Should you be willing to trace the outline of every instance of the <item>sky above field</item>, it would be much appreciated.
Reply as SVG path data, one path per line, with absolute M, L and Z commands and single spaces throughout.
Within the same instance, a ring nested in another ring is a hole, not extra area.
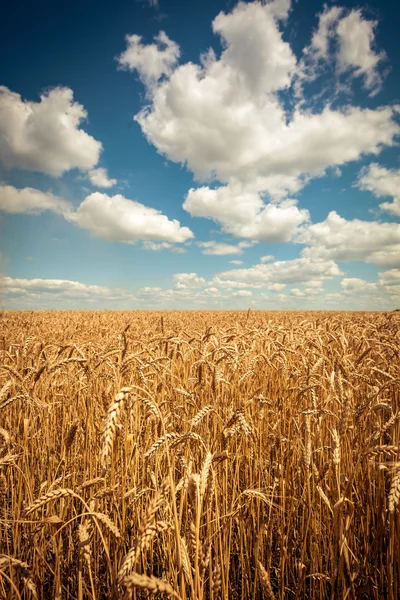
M 267 2 L 132 0 L 114 3 L 84 0 L 64 4 L 7 2 L 0 25 L 0 196 L 0 305 L 7 309 L 151 309 L 156 308 L 357 309 L 388 310 L 400 307 L 400 169 L 398 148 L 400 129 L 400 56 L 398 48 L 399 2 L 373 0 L 367 3 L 275 0 Z

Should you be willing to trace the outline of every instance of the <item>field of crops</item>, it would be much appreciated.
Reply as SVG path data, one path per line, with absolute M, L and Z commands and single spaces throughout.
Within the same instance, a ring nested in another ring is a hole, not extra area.
M 170 597 L 185 599 L 388 599 L 400 599 L 400 423 L 399 400 L 400 366 L 400 313 L 144 311 L 120 312 L 1 312 L 0 317 L 0 598 L 87 599 Z

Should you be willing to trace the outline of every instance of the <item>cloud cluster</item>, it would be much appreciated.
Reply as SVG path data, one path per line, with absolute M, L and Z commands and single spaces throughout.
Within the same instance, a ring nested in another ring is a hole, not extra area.
M 357 219 L 347 220 L 332 210 L 324 221 L 310 225 L 297 237 L 297 241 L 309 246 L 302 251 L 302 256 L 314 260 L 363 261 L 385 268 L 395 268 L 400 266 L 400 224 L 394 223 L 382 223 L 374 221 L 365 221 Z
M 232 270 L 214 277 L 212 281 L 206 281 L 196 273 L 181 273 L 174 276 L 174 280 L 179 283 L 173 288 L 165 289 L 158 287 L 148 287 L 140 289 L 136 296 L 139 300 L 155 306 L 191 307 L 200 306 L 246 307 L 250 305 L 256 307 L 312 308 L 323 302 L 325 307 L 374 309 L 378 306 L 390 309 L 400 301 L 400 268 L 379 273 L 377 281 L 365 281 L 361 279 L 348 277 L 341 280 L 341 292 L 325 293 L 324 281 L 341 274 L 338 269 L 329 265 L 327 273 L 322 273 L 323 269 L 306 267 L 305 261 L 299 262 L 293 261 L 280 261 L 268 272 L 258 270 L 261 265 L 256 265 L 250 269 Z M 295 275 L 295 268 L 302 270 L 300 275 Z M 315 275 L 320 278 L 311 279 Z M 225 278 L 232 275 L 231 280 Z M 286 275 L 287 269 L 291 275 Z M 263 290 L 269 290 L 268 295 Z
M 142 62 L 136 67 L 145 47 L 162 59 L 165 51 L 156 45 L 135 47 L 131 68 L 137 69 L 144 83 L 151 78 L 151 85 L 146 83 L 149 102 L 135 118 L 149 141 L 170 160 L 187 165 L 199 180 L 211 178 L 226 184 L 240 184 L 253 192 L 261 191 L 277 198 L 297 192 L 311 177 L 320 175 L 329 167 L 356 160 L 366 153 L 378 154 L 383 146 L 391 146 L 400 129 L 395 120 L 396 108 L 388 106 L 373 110 L 356 107 L 332 108 L 328 105 L 317 114 L 297 106 L 289 113 L 278 93 L 291 88 L 301 67 L 288 43 L 282 37 L 281 24 L 289 9 L 291 2 L 253 3 L 239 3 L 229 14 L 221 13 L 213 20 L 213 30 L 221 39 L 223 50 L 219 59 L 211 49 L 198 64 L 190 62 L 178 66 L 173 60 L 159 72 L 166 76 L 155 83 L 151 68 Z M 339 20 L 341 11 L 337 11 L 336 32 L 341 41 L 338 59 L 341 70 L 355 69 L 356 74 L 362 74 L 371 85 L 381 56 L 375 55 L 372 48 L 374 24 L 364 19 L 359 11 L 354 11 Z M 236 204 L 237 193 L 230 189 L 228 194 L 232 199 L 232 214 L 241 209 Z M 258 204 L 258 211 L 262 210 L 262 199 L 247 196 L 244 203 Z M 349 37 L 348 28 L 353 25 L 358 33 L 354 41 Z M 193 189 L 185 203 L 188 208 L 193 204 Z M 321 33 L 320 54 L 327 42 Z M 204 188 L 200 195 L 209 195 L 213 190 Z
M 242 298 L 250 297 L 253 295 L 252 291 L 248 290 L 240 290 L 232 293 L 232 297 L 237 298 L 237 297 Z
M 136 201 L 130 200 L 119 194 L 112 196 L 99 192 L 95 192 L 86 197 L 74 214 L 70 216 L 71 220 L 80 227 L 89 230 L 92 235 L 109 241 L 129 243 L 134 243 L 140 240 L 165 241 L 175 243 L 182 243 L 194 236 L 188 227 L 182 227 L 177 219 L 171 220 L 156 209 L 148 207 Z
M 256 242 L 244 241 L 240 242 L 236 245 L 223 242 L 219 242 L 212 240 L 213 241 L 201 242 L 197 242 L 197 245 L 202 248 L 201 252 L 205 255 L 215 255 L 222 256 L 226 255 L 237 254 L 241 255 L 245 249 L 252 247 Z
M 177 284 L 174 288 L 164 289 L 157 287 L 149 287 L 141 288 L 136 295 L 139 302 L 144 302 L 148 305 L 177 308 L 197 307 L 220 306 L 230 300 L 231 296 L 222 293 L 215 287 L 206 287 L 206 283 L 204 279 L 198 277 L 196 273 L 177 274 L 174 278 Z M 179 284 L 179 279 L 188 283 Z M 184 277 L 187 274 L 188 278 Z
M 358 179 L 357 185 L 360 189 L 369 191 L 379 198 L 386 197 L 390 197 L 394 200 L 391 202 L 384 202 L 379 205 L 381 209 L 400 217 L 400 169 L 388 169 L 376 163 L 372 163 L 367 167 L 363 168 Z
M 180 290 L 187 289 L 191 289 L 200 288 L 206 285 L 206 281 L 203 277 L 199 277 L 196 273 L 192 272 L 193 273 L 179 273 L 174 275 L 173 278 L 175 282 L 175 288 Z
M 307 267 L 305 262 L 291 261 L 278 261 L 269 270 L 265 270 L 266 265 L 256 265 L 250 269 L 233 270 L 214 278 L 212 282 L 207 281 L 196 273 L 178 273 L 173 276 L 175 287 L 165 289 L 161 287 L 143 287 L 136 291 L 126 289 L 112 288 L 67 280 L 49 279 L 16 279 L 9 277 L 0 277 L 0 288 L 7 305 L 42 308 L 51 307 L 55 300 L 58 306 L 72 307 L 77 305 L 126 307 L 151 306 L 180 308 L 189 307 L 237 307 L 258 306 L 294 308 L 310 308 L 321 302 L 326 306 L 344 308 L 364 308 L 385 307 L 389 309 L 397 305 L 400 300 L 400 269 L 393 269 L 379 273 L 376 281 L 366 281 L 360 278 L 348 277 L 341 280 L 341 292 L 325 293 L 323 282 L 339 272 L 335 269 L 321 275 L 321 269 Z M 298 277 L 294 273 L 296 268 L 302 271 Z M 225 279 L 226 275 L 232 276 L 231 280 Z M 316 274 L 319 279 L 310 278 Z M 271 293 L 265 294 L 266 288 Z
M 91 194 L 86 197 L 76 210 L 66 201 L 48 192 L 44 193 L 36 189 L 30 188 L 17 189 L 12 186 L 0 185 L 0 211 L 11 213 L 24 213 L 37 214 L 46 210 L 52 211 L 63 215 L 65 219 L 88 231 L 94 236 L 109 241 L 127 243 L 135 243 L 139 241 L 144 241 L 144 248 L 152 250 L 171 249 L 175 251 L 179 251 L 173 244 L 185 242 L 194 237 L 190 229 L 180 225 L 179 221 L 170 219 L 160 211 L 119 195 L 110 196 L 105 193 L 97 192 Z
M 225 271 L 218 274 L 213 280 L 214 285 L 230 288 L 241 287 L 268 288 L 266 289 L 278 290 L 287 284 L 300 283 L 304 283 L 315 280 L 319 281 L 334 278 L 340 274 L 340 270 L 336 263 L 330 259 L 301 257 L 291 260 L 257 264 L 250 268 L 242 268 Z
M 287 241 L 291 240 L 296 232 L 298 227 L 309 220 L 309 214 L 307 210 L 298 208 L 295 201 L 285 200 L 278 205 L 271 203 L 265 204 L 260 194 L 256 192 L 245 191 L 241 186 L 229 185 L 214 189 L 203 187 L 189 190 L 184 203 L 183 208 L 193 216 L 200 217 L 207 217 L 220 224 L 225 232 L 237 237 L 242 237 L 266 242 Z
M 126 290 L 119 289 L 87 284 L 75 281 L 54 279 L 22 279 L 7 277 L 0 277 L 0 287 L 3 293 L 9 297 L 19 297 L 28 296 L 32 298 L 46 298 L 46 297 L 83 300 L 120 300 L 129 297 L 130 293 Z
M 347 11 L 343 8 L 336 6 L 329 7 L 325 5 L 323 12 L 319 15 L 319 20 L 317 28 L 313 33 L 311 44 L 304 49 L 303 54 L 296 77 L 297 91 L 301 89 L 304 83 L 315 81 L 324 69 L 333 68 L 336 77 L 339 81 L 341 76 L 345 74 L 347 78 L 345 87 L 347 87 L 352 78 L 361 78 L 364 86 L 371 96 L 375 95 L 381 90 L 384 74 L 380 70 L 381 64 L 386 58 L 385 52 L 375 50 L 375 31 L 378 23 L 364 18 L 361 9 L 354 9 Z
M 345 278 L 341 281 L 341 285 L 344 295 L 349 296 L 358 297 L 367 296 L 371 301 L 382 300 L 384 303 L 400 303 L 400 269 L 391 269 L 378 274 L 378 280 L 374 282 L 368 281 L 358 278 Z M 399 304 L 396 304 L 397 309 Z
M 119 64 L 122 69 L 138 72 L 140 78 L 148 88 L 154 87 L 162 76 L 171 74 L 180 56 L 180 51 L 178 45 L 169 39 L 165 32 L 161 31 L 154 39 L 155 44 L 143 44 L 141 35 L 128 35 L 125 37 L 127 46 L 126 50 L 117 58 Z
M 46 210 L 62 214 L 68 214 L 71 209 L 70 204 L 63 199 L 48 192 L 45 193 L 33 188 L 28 188 L 18 189 L 9 185 L 0 185 L 0 211 L 17 214 L 19 213 L 38 214 Z
M 18 94 L 1 85 L 0 90 L 0 163 L 9 168 L 18 168 L 39 171 L 56 177 L 71 169 L 76 168 L 87 172 L 97 164 L 102 148 L 102 144 L 80 128 L 82 121 L 86 119 L 87 114 L 82 105 L 74 101 L 72 89 L 62 87 L 54 88 L 41 94 L 40 102 L 26 101 Z
M 115 179 L 109 178 L 106 168 L 96 168 L 89 170 L 88 175 L 90 181 L 93 186 L 101 188 L 110 188 L 117 184 L 117 180 Z
M 333 69 L 339 92 L 345 77 L 347 83 L 358 77 L 371 96 L 378 92 L 383 80 L 382 68 L 385 53 L 376 49 L 375 38 L 377 22 L 366 19 L 360 9 L 346 10 L 337 6 L 325 7 L 319 17 L 319 23 L 299 62 L 282 33 L 291 7 L 290 0 L 240 3 L 228 13 L 221 12 L 212 22 L 213 33 L 221 40 L 222 50 L 219 57 L 211 47 L 197 62 L 178 63 L 180 48 L 162 32 L 152 44 L 145 44 L 139 36 L 128 36 L 126 51 L 118 58 L 120 65 L 137 72 L 146 87 L 147 103 L 135 117 L 148 141 L 170 160 L 187 166 L 197 179 L 207 184 L 188 190 L 183 207 L 191 216 L 211 219 L 221 226 L 222 231 L 235 237 L 268 242 L 289 242 L 311 222 L 308 210 L 297 207 L 297 201 L 288 199 L 301 190 L 311 178 L 323 176 L 329 168 L 340 166 L 369 154 L 378 155 L 384 147 L 393 147 L 400 132 L 397 106 L 383 106 L 373 109 L 346 105 L 335 108 L 328 102 L 316 111 L 306 108 L 302 91 L 305 84 L 318 78 L 326 67 Z M 204 253 L 234 253 L 234 245 L 209 244 L 204 247 Z M 370 259 L 381 265 L 391 264 L 389 259 L 378 254 Z M 393 204 L 384 203 L 381 207 L 397 214 L 396 200 Z

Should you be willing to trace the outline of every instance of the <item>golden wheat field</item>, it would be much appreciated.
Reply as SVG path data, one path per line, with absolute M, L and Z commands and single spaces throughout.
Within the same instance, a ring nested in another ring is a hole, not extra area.
M 390 599 L 400 598 L 400 536 L 399 313 L 144 311 L 120 312 L 2 312 L 0 316 L 0 598 L 89 599 L 167 597 L 186 599 Z

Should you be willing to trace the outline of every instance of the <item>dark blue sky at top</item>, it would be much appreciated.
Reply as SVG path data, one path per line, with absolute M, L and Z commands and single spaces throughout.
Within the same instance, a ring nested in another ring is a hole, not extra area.
M 141 108 L 145 99 L 142 85 L 134 74 L 118 71 L 115 57 L 125 49 L 124 36 L 128 33 L 139 33 L 148 44 L 161 28 L 165 30 L 170 38 L 178 43 L 181 49 L 181 62 L 198 62 L 200 54 L 212 46 L 217 52 L 221 49 L 219 38 L 212 33 L 211 21 L 221 11 L 230 11 L 236 3 L 231 0 L 194 2 L 171 0 L 160 0 L 158 9 L 153 8 L 144 0 L 122 0 L 115 3 L 89 0 L 73 1 L 67 3 L 35 2 L 14 2 L 5 4 L 0 22 L 1 84 L 20 94 L 26 99 L 37 101 L 40 92 L 48 87 L 67 86 L 73 90 L 75 99 L 89 112 L 85 130 L 103 143 L 102 165 L 108 167 L 111 172 L 117 169 L 123 179 L 133 179 L 145 196 L 153 187 L 154 169 L 160 177 L 159 164 L 165 162 L 146 141 L 133 117 Z M 400 3 L 393 0 L 375 1 L 362 5 L 365 16 L 380 21 L 376 39 L 378 47 L 384 48 L 388 56 L 389 72 L 383 92 L 370 99 L 364 91 L 359 90 L 361 105 L 372 108 L 385 102 L 385 95 L 393 102 L 400 101 L 400 55 L 398 51 L 398 28 L 400 21 Z M 317 0 L 300 0 L 294 6 L 287 25 L 284 29 L 284 36 L 299 57 L 317 23 L 317 16 L 325 4 Z M 166 186 L 176 185 L 176 192 L 181 197 L 192 178 L 190 174 L 177 181 L 175 175 L 163 168 L 162 178 Z M 350 8 L 359 7 L 358 3 L 347 0 L 338 4 Z

